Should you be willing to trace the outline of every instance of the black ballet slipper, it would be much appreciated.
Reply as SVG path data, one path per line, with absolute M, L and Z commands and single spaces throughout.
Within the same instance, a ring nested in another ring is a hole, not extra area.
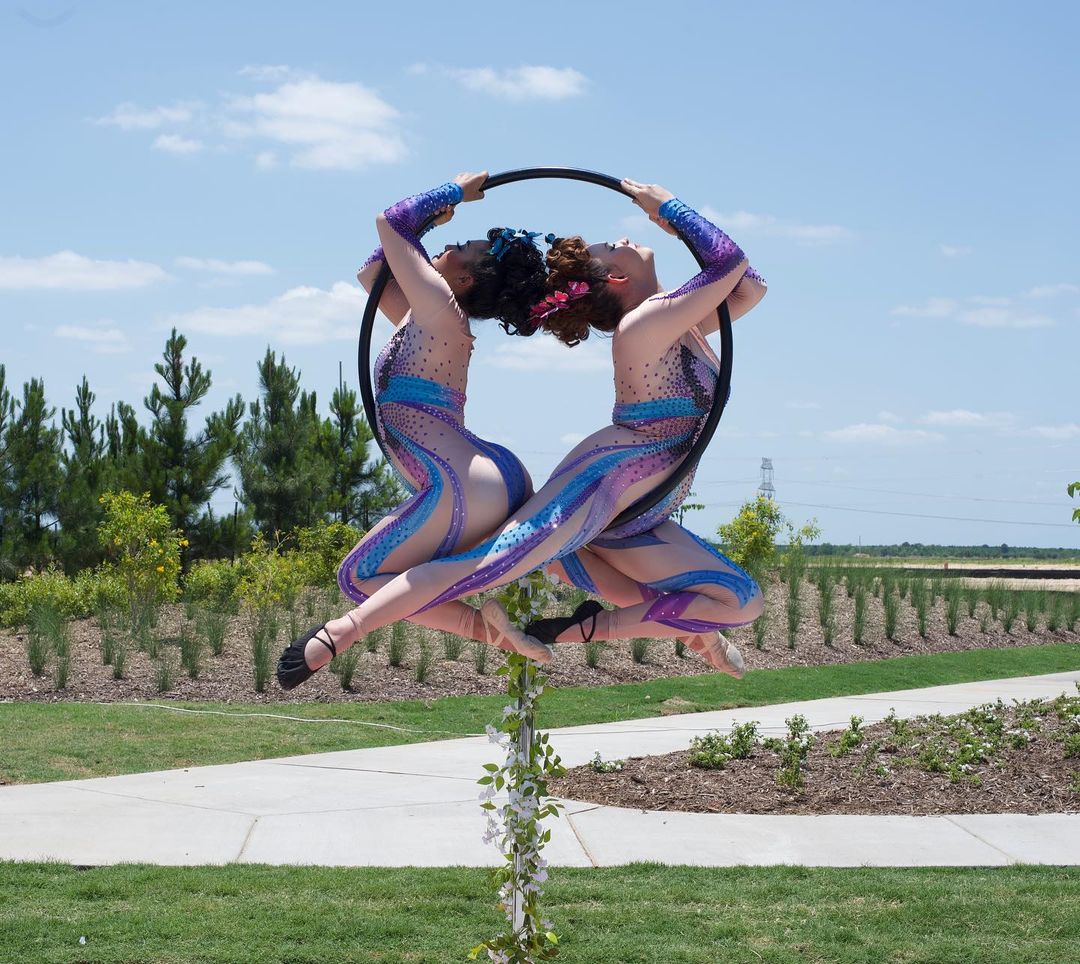
M 581 625 L 583 641 L 591 641 L 595 628 L 597 614 L 604 611 L 604 607 L 596 600 L 586 600 L 577 607 L 571 616 L 539 619 L 528 624 L 523 632 L 546 645 L 553 645 L 561 634 L 572 626 Z M 586 619 L 591 621 L 586 634 L 585 625 Z
M 324 623 L 311 629 L 285 649 L 279 659 L 276 673 L 279 684 L 283 690 L 290 690 L 304 682 L 316 672 L 306 664 L 305 653 L 306 645 L 313 638 L 329 649 L 333 658 L 337 655 L 335 646 Z M 325 634 L 325 639 L 316 634 L 321 632 Z

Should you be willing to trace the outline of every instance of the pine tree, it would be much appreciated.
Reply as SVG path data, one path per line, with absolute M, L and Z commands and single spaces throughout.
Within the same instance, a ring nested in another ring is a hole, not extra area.
M 104 425 L 91 412 L 95 397 L 85 376 L 76 390 L 76 408 L 72 410 L 62 409 L 61 420 L 69 449 L 64 451 L 61 458 L 63 483 L 58 501 L 59 537 L 59 554 L 66 571 L 71 574 L 98 563 L 102 557 L 96 530 L 104 513 L 98 499 L 103 489 L 103 480 L 106 469 L 105 456 L 106 443 Z
M 14 578 L 17 574 L 14 558 L 14 537 L 10 522 L 14 501 L 12 479 L 12 469 L 8 453 L 7 435 L 9 427 L 14 420 L 15 403 L 6 384 L 6 367 L 0 363 L 0 579 L 8 580 Z
M 316 395 L 300 391 L 298 371 L 288 368 L 284 355 L 279 364 L 269 347 L 259 367 L 261 399 L 252 402 L 249 408 L 250 416 L 240 432 L 235 452 L 242 487 L 239 497 L 251 512 L 256 525 L 267 535 L 282 534 L 326 516 L 331 468 L 320 448 L 322 425 L 316 413 Z
M 48 530 L 55 521 L 61 483 L 60 457 L 61 453 L 61 433 L 52 422 L 56 410 L 47 406 L 43 380 L 34 378 L 24 384 L 22 401 L 15 408 L 5 434 L 6 457 L 9 467 L 8 519 L 12 530 L 12 552 L 14 560 L 20 568 L 28 564 L 41 568 L 52 556 Z M 46 520 L 51 518 L 53 522 L 46 526 Z
M 331 472 L 327 505 L 335 520 L 345 523 L 363 523 L 365 497 L 377 481 L 378 463 L 372 463 L 368 454 L 368 445 L 373 439 L 371 428 L 360 413 L 357 393 L 340 385 L 334 392 L 330 405 L 332 417 L 323 423 L 322 450 L 330 466 Z
M 189 439 L 188 412 L 202 401 L 211 387 L 211 376 L 194 357 L 185 367 L 183 353 L 188 341 L 173 328 L 165 347 L 162 361 L 155 364 L 155 370 L 165 383 L 164 392 L 156 383 L 143 401 L 152 418 L 150 425 L 140 436 L 143 491 L 149 491 L 154 502 L 165 506 L 173 526 L 186 533 L 194 533 L 198 520 L 204 515 L 212 495 L 229 483 L 225 463 L 236 442 L 238 428 L 243 412 L 243 403 L 239 395 L 228 401 L 225 410 L 210 415 L 202 432 Z M 201 547 L 193 546 L 191 552 L 197 552 Z
M 140 458 L 141 448 L 141 430 L 138 424 L 134 408 L 126 402 L 118 401 L 110 409 L 105 421 L 106 453 L 103 489 L 116 491 L 127 490 L 137 494 L 146 491 L 142 486 Z

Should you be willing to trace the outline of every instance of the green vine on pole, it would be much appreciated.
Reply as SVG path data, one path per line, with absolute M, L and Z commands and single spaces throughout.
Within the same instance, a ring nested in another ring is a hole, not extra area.
M 533 726 L 535 709 L 544 691 L 546 679 L 536 664 L 519 654 L 510 654 L 498 673 L 506 676 L 511 702 L 504 709 L 501 725 L 487 727 L 488 738 L 506 751 L 504 762 L 485 764 L 486 775 L 478 781 L 483 788 L 479 799 L 488 819 L 483 841 L 496 844 L 506 861 L 497 872 L 499 906 L 506 915 L 508 926 L 504 932 L 470 950 L 468 959 L 475 960 L 483 951 L 494 964 L 528 964 L 553 958 L 558 954 L 558 939 L 547 920 L 541 919 L 539 905 L 547 875 L 547 863 L 541 852 L 550 839 L 552 831 L 541 828 L 542 819 L 559 816 L 560 804 L 548 799 L 547 781 L 566 772 L 545 736 Z M 498 598 L 515 624 L 522 627 L 542 613 L 553 599 L 553 579 L 539 570 L 503 588 Z M 496 803 L 496 796 L 505 790 L 506 800 Z

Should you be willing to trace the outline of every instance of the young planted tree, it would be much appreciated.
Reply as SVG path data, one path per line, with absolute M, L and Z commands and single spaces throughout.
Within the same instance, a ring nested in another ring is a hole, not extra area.
M 104 426 L 91 411 L 95 399 L 85 375 L 76 390 L 76 406 L 73 410 L 62 409 L 61 419 L 67 447 L 61 457 L 63 483 L 60 491 L 57 512 L 60 526 L 59 541 L 59 554 L 66 572 L 72 574 L 95 565 L 104 558 L 96 531 L 103 517 L 103 507 L 99 500 L 106 469 L 105 455 L 106 445 Z
M 49 530 L 55 522 L 62 482 L 61 469 L 61 431 L 52 424 L 56 409 L 47 405 L 43 381 L 34 377 L 23 386 L 22 400 L 14 405 L 6 426 L 4 444 L 7 480 L 4 511 L 6 528 L 10 531 L 13 561 L 20 569 L 27 565 L 43 566 L 54 554 L 49 537 Z
M 165 506 L 174 527 L 185 532 L 197 533 L 196 521 L 203 515 L 211 497 L 228 483 L 225 463 L 236 442 L 238 428 L 243 412 L 243 402 L 239 395 L 229 400 L 223 410 L 210 414 L 202 431 L 189 438 L 189 411 L 203 401 L 211 386 L 211 372 L 204 369 L 195 357 L 185 364 L 184 353 L 188 341 L 173 328 L 165 347 L 162 361 L 155 364 L 155 370 L 164 383 L 164 390 L 155 383 L 143 403 L 153 418 L 141 438 L 142 488 L 149 491 L 154 502 Z M 197 545 L 193 551 L 200 555 L 202 547 Z
M 17 574 L 14 558 L 13 531 L 10 522 L 11 511 L 13 502 L 12 472 L 8 451 L 7 435 L 9 427 L 14 419 L 15 403 L 6 384 L 6 367 L 0 363 L 0 579 L 6 580 L 13 579 Z
M 383 460 L 372 461 L 367 449 L 374 436 L 371 428 L 363 415 L 355 392 L 340 385 L 334 392 L 330 404 L 331 417 L 322 423 L 320 449 L 330 468 L 330 481 L 326 507 L 337 521 L 361 527 L 365 531 L 387 511 L 404 500 L 405 494 Z
M 257 527 L 265 534 L 286 533 L 300 526 L 307 526 L 325 515 L 331 469 L 319 445 L 321 424 L 315 412 L 316 396 L 299 390 L 299 374 L 268 349 L 259 367 L 261 398 L 250 404 L 248 420 L 240 431 L 234 453 L 241 481 L 240 498 L 251 511 Z

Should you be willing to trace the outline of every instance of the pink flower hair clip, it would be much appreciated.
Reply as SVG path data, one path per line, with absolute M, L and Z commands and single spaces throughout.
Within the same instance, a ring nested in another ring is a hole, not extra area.
M 589 284 L 582 281 L 572 281 L 568 283 L 566 291 L 556 290 L 534 305 L 530 312 L 530 323 L 533 329 L 539 328 L 546 318 L 588 294 L 590 290 Z

